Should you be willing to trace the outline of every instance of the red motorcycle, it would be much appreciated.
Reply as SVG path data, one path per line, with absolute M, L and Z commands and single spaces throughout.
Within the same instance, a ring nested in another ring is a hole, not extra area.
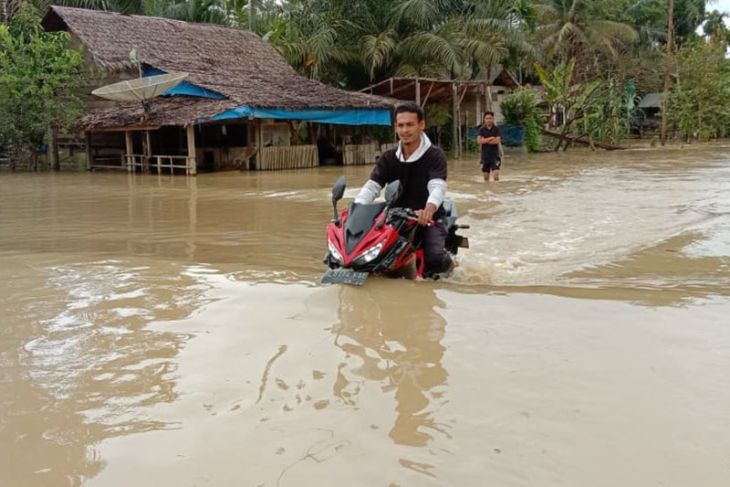
M 421 277 L 438 279 L 441 275 L 429 273 L 425 266 L 424 254 L 419 237 L 417 217 L 413 210 L 391 206 L 399 198 L 403 187 L 398 180 L 388 184 L 385 190 L 385 202 L 362 205 L 353 202 L 338 215 L 337 202 L 343 197 L 346 185 L 342 175 L 332 189 L 332 200 L 334 211 L 334 219 L 327 227 L 328 251 L 324 261 L 331 269 L 322 276 L 322 283 L 363 285 L 371 274 L 412 279 Z M 447 230 L 446 249 L 451 256 L 457 255 L 458 248 L 468 248 L 468 239 L 456 234 L 457 230 L 470 228 L 466 225 L 458 225 L 456 207 L 451 199 L 443 202 L 445 214 L 440 223 L 445 223 Z

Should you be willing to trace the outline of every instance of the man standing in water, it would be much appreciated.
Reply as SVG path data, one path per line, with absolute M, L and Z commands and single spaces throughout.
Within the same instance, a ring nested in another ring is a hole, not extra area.
M 447 188 L 447 163 L 445 155 L 442 150 L 434 146 L 424 132 L 425 126 L 424 112 L 417 103 L 407 102 L 398 106 L 395 111 L 396 131 L 400 141 L 397 148 L 383 153 L 368 180 L 355 199 L 356 204 L 369 204 L 378 196 L 385 185 L 398 179 L 402 185 L 403 192 L 393 206 L 415 210 L 422 233 L 426 269 L 435 273 L 447 272 L 452 266 L 451 258 L 445 250 L 447 231 L 444 223 L 438 221 L 444 214 L 442 204 Z M 435 220 L 434 224 L 429 225 L 430 220 Z
M 501 159 L 499 147 L 501 142 L 501 134 L 499 129 L 494 123 L 494 113 L 489 111 L 484 114 L 484 122 L 482 126 L 478 131 L 477 142 L 481 147 L 481 158 L 482 170 L 485 181 L 499 181 L 500 177 Z

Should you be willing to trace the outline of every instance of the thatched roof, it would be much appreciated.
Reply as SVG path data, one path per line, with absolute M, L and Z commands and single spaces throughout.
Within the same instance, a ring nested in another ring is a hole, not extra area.
M 244 105 L 256 107 L 293 109 L 306 108 L 336 109 L 343 108 L 384 108 L 392 106 L 391 102 L 378 97 L 349 92 L 302 77 L 268 44 L 255 34 L 248 31 L 209 24 L 188 23 L 176 20 L 56 6 L 51 6 L 43 21 L 44 27 L 50 31 L 67 30 L 81 41 L 97 68 L 110 71 L 129 69 L 129 51 L 136 49 L 138 61 L 164 71 L 182 71 L 190 74 L 186 81 L 226 95 L 228 103 L 227 108 Z M 195 115 L 193 107 L 201 99 L 186 97 L 175 103 L 179 113 L 181 103 L 186 103 L 191 106 L 190 114 Z M 205 102 L 201 107 L 201 115 L 211 106 Z
M 182 96 L 158 97 L 149 106 L 149 111 L 142 122 L 143 112 L 142 103 L 133 103 L 123 104 L 113 108 L 93 110 L 78 121 L 76 127 L 79 131 L 137 126 L 153 127 L 164 126 L 184 126 L 193 121 L 207 118 L 231 108 L 231 100 L 219 100 Z

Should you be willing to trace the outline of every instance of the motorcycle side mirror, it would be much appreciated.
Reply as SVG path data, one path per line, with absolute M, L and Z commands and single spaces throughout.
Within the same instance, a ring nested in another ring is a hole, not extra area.
M 337 209 L 337 202 L 343 198 L 346 187 L 346 183 L 344 175 L 339 177 L 332 189 L 332 200 L 334 216 L 334 222 L 339 226 L 339 221 Z
M 389 207 L 398 200 L 401 194 L 402 190 L 402 186 L 399 180 L 396 180 L 387 185 L 385 191 L 385 199 L 386 203 Z
M 333 204 L 343 198 L 346 187 L 346 183 L 344 175 L 339 178 L 335 184 L 332 189 L 332 198 Z
M 402 192 L 402 186 L 399 180 L 395 180 L 387 185 L 385 189 L 385 193 L 386 211 L 397 201 L 400 196 Z M 385 223 L 385 219 L 383 219 L 377 226 L 378 229 L 382 229 L 382 228 Z

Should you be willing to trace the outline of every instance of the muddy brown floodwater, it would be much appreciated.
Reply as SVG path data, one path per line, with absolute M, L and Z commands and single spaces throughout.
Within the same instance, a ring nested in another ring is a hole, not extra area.
M 508 157 L 502 183 L 485 186 L 474 160 L 450 165 L 450 192 L 470 230 L 471 249 L 462 253 L 454 277 L 438 283 L 371 279 L 364 288 L 320 287 L 325 225 L 332 213 L 327 194 L 341 167 L 298 172 L 213 174 L 190 178 L 103 174 L 0 174 L 0 486 L 348 486 L 727 487 L 730 483 L 730 146 L 665 150 Z M 350 199 L 367 177 L 368 167 L 346 168 Z

